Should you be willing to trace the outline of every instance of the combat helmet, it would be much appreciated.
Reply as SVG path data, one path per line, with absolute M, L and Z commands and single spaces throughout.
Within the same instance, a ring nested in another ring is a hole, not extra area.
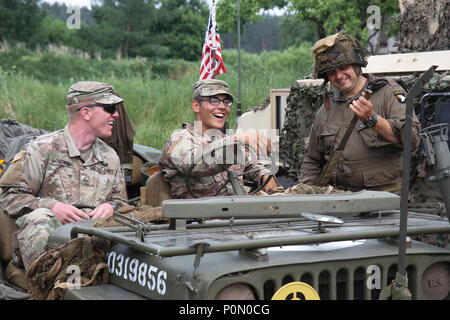
M 348 64 L 355 64 L 364 67 L 367 65 L 367 57 L 370 53 L 361 44 L 358 40 L 348 35 L 345 35 L 343 31 L 340 32 L 317 41 L 314 46 L 310 57 L 315 58 L 314 73 L 314 78 L 322 78 L 328 81 L 326 73 L 340 66 Z

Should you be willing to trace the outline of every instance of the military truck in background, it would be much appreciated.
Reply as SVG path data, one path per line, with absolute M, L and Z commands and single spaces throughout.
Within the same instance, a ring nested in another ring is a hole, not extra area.
M 215 299 L 326 299 L 337 300 L 402 298 L 441 300 L 450 298 L 450 246 L 448 242 L 450 227 L 443 197 L 436 194 L 435 201 L 425 204 L 419 201 L 402 212 L 401 197 L 390 193 L 378 191 L 364 191 L 353 193 L 333 193 L 329 187 L 323 193 L 311 188 L 306 194 L 280 193 L 271 195 L 215 197 L 180 200 L 170 198 L 170 189 L 158 172 L 149 177 L 141 189 L 141 206 L 161 211 L 156 220 L 148 221 L 139 218 L 139 209 L 132 209 L 129 213 L 115 212 L 113 218 L 116 225 L 106 226 L 95 221 L 67 224 L 55 230 L 48 241 L 54 245 L 62 245 L 84 236 L 105 240 L 111 245 L 105 258 L 109 272 L 109 282 L 91 286 L 69 286 L 64 290 L 63 299 L 183 299 L 192 300 Z M 250 111 L 242 116 L 239 123 L 239 129 L 278 129 L 282 132 L 279 143 L 281 172 L 295 178 L 315 111 L 320 106 L 321 84 L 318 80 L 306 79 L 297 81 L 289 90 L 275 89 L 271 91 L 271 103 L 265 108 Z M 439 65 L 419 101 L 419 109 L 415 109 L 425 127 L 434 123 L 436 102 L 449 96 L 433 95 L 449 89 L 438 87 L 447 81 L 450 60 L 448 50 L 439 58 L 434 54 L 423 61 L 423 56 L 398 56 L 391 62 L 399 64 L 408 57 L 407 64 L 419 62 L 424 64 L 419 68 L 401 72 L 407 85 L 414 83 L 417 77 L 431 65 Z M 448 125 L 443 124 L 423 133 L 424 144 L 423 155 L 415 155 L 420 159 L 428 159 L 427 169 L 435 169 L 429 175 L 440 181 L 449 181 L 450 153 L 448 146 Z M 393 56 L 379 57 L 384 71 L 364 70 L 373 73 L 391 73 L 395 68 L 387 63 Z M 407 281 L 397 275 L 402 266 L 406 269 Z M 417 172 L 417 162 L 413 162 L 411 172 Z M 401 221 L 406 214 L 407 226 Z M 400 249 L 401 245 L 407 249 L 403 254 Z M 447 187 L 438 183 L 442 191 Z M 427 176 L 417 174 L 425 181 Z M 398 288 L 406 289 L 398 293 Z

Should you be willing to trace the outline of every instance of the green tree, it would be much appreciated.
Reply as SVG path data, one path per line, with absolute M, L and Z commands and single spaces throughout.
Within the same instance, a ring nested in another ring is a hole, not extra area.
M 97 44 L 110 54 L 115 53 L 118 48 L 121 54 L 126 57 L 133 57 L 137 55 L 151 56 L 156 55 L 164 56 L 164 53 L 157 49 L 160 41 L 153 32 L 156 20 L 156 13 L 155 2 L 151 0 L 103 0 L 102 5 L 93 5 L 93 16 L 97 22 L 95 26 L 95 39 Z
M 269 50 L 278 50 L 280 47 L 280 33 L 279 31 L 282 18 L 281 16 L 266 15 L 254 23 L 246 23 L 243 27 L 243 33 L 241 39 L 241 49 L 250 53 L 260 53 Z M 222 48 L 237 48 L 237 44 L 234 40 L 231 32 L 224 34 L 221 31 Z
M 391 35 L 397 28 L 395 19 L 397 14 L 399 13 L 398 0 L 240 0 L 241 14 L 241 25 L 248 21 L 254 21 L 259 18 L 261 9 L 270 9 L 275 7 L 286 8 L 287 12 L 289 13 L 299 21 L 310 21 L 315 24 L 319 37 L 321 38 L 334 33 L 339 30 L 344 30 L 349 34 L 363 41 L 367 41 L 368 35 L 367 20 L 373 14 L 368 11 L 369 6 L 374 5 L 380 9 L 381 19 L 380 29 Z M 236 30 L 236 0 L 221 0 L 218 5 L 218 19 L 222 28 L 226 31 L 231 31 Z
M 68 44 L 70 36 L 70 31 L 62 20 L 53 18 L 48 14 L 44 19 L 42 24 L 40 42 L 41 45 L 45 45 L 51 43 L 64 44 Z
M 143 56 L 154 58 L 181 58 L 187 60 L 198 60 L 201 55 L 201 50 L 209 11 L 207 6 L 203 0 L 166 0 L 158 3 L 152 0 L 104 0 L 102 4 L 93 6 L 94 17 L 97 22 L 93 27 L 97 36 L 96 43 L 111 55 L 116 53 L 117 48 L 121 49 L 121 54 L 126 57 Z
M 203 0 L 167 0 L 159 2 L 151 0 L 104 0 L 103 3 L 93 6 L 93 15 L 98 24 L 93 26 L 96 36 L 96 42 L 105 52 L 114 55 L 118 47 L 124 57 L 143 56 L 154 58 L 182 58 L 186 60 L 198 60 L 201 53 L 202 44 L 208 15 L 208 8 Z
M 162 44 L 170 49 L 169 58 L 179 58 L 192 61 L 199 60 L 201 54 L 205 32 L 209 14 L 209 10 L 204 1 L 198 0 L 193 0 L 189 1 L 183 0 L 166 0 L 161 2 L 161 5 L 158 11 L 158 22 L 156 27 L 156 31 L 163 36 L 161 42 Z
M 265 10 L 277 7 L 281 8 L 286 6 L 287 2 L 286 0 L 239 0 L 241 32 L 243 32 L 243 26 L 247 23 L 254 23 L 258 20 L 262 19 L 265 16 L 260 14 L 261 9 Z M 220 26 L 220 32 L 231 32 L 236 35 L 237 31 L 237 0 L 221 0 L 217 2 L 217 8 L 216 13 L 217 21 Z
M 247 44 L 251 48 L 253 49 L 248 52 L 262 52 L 268 50 L 279 50 L 279 24 L 281 19 L 277 16 L 265 15 L 262 19 L 257 21 L 253 24 L 247 23 L 244 27 L 244 35 L 243 39 L 246 45 L 244 45 L 241 47 L 245 50 Z
M 344 30 L 348 33 L 363 41 L 367 40 L 368 35 L 367 20 L 373 13 L 368 10 L 369 6 L 377 6 L 380 10 L 380 18 L 386 22 L 390 21 L 392 23 L 381 23 L 379 27 L 393 29 L 394 27 L 392 18 L 399 13 L 398 0 L 335 0 L 331 1 L 327 0 L 291 0 L 288 6 L 289 11 L 296 15 L 301 20 L 309 20 L 315 23 L 320 38 L 335 33 L 340 30 Z M 388 33 L 392 30 L 384 30 Z
M 39 0 L 0 0 L 0 39 L 22 41 L 33 45 L 37 43 L 38 40 L 35 36 L 37 30 L 39 30 L 42 21 L 45 15 L 45 13 L 41 11 L 38 5 Z
M 40 7 L 46 12 L 50 14 L 53 18 L 57 18 L 63 21 L 66 21 L 68 16 L 67 11 L 68 7 L 64 3 L 62 4 L 57 2 L 52 4 L 41 2 Z M 92 25 L 96 23 L 92 15 L 92 11 L 86 7 L 81 7 L 80 10 L 81 23 L 83 24 Z
M 279 45 L 280 49 L 286 49 L 293 46 L 299 47 L 304 42 L 314 43 L 319 40 L 319 36 L 315 24 L 309 20 L 305 21 L 298 21 L 299 19 L 292 15 L 285 15 L 281 20 L 279 27 Z
M 95 51 L 99 49 L 95 44 L 94 38 L 92 33 L 93 29 L 87 25 L 82 24 L 80 29 L 69 29 L 66 24 L 66 20 L 62 20 L 58 18 L 54 18 L 50 15 L 46 15 L 42 22 L 40 29 L 36 32 L 36 36 L 39 40 L 39 45 L 44 46 L 51 44 L 55 44 L 64 45 L 71 48 L 78 49 L 82 51 L 90 53 L 91 56 L 94 56 Z

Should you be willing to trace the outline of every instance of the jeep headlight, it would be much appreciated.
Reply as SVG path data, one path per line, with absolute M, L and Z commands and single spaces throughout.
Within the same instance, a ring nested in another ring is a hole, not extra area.
M 237 283 L 235 284 L 229 285 L 224 288 L 216 295 L 215 300 L 255 300 L 255 296 L 253 291 L 251 287 L 248 285 L 241 283 Z
M 431 300 L 441 300 L 445 299 L 449 295 L 450 287 L 450 263 L 446 262 L 438 262 L 428 267 L 423 274 L 421 278 L 421 285 L 422 291 L 426 299 Z

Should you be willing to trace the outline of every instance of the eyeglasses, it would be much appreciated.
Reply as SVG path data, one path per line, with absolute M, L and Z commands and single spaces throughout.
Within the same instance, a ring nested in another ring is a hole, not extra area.
M 233 100 L 228 98 L 224 99 L 220 99 L 216 97 L 211 97 L 213 98 L 209 98 L 197 99 L 197 101 L 208 101 L 211 105 L 215 106 L 219 106 L 220 102 L 224 102 L 222 103 L 227 107 L 231 107 L 233 103 Z
M 104 111 L 111 114 L 112 116 L 117 110 L 117 108 L 118 104 L 90 104 L 92 105 L 87 105 L 79 108 L 74 111 L 77 111 L 82 110 L 80 109 L 87 107 L 85 108 L 96 107 L 103 107 Z

